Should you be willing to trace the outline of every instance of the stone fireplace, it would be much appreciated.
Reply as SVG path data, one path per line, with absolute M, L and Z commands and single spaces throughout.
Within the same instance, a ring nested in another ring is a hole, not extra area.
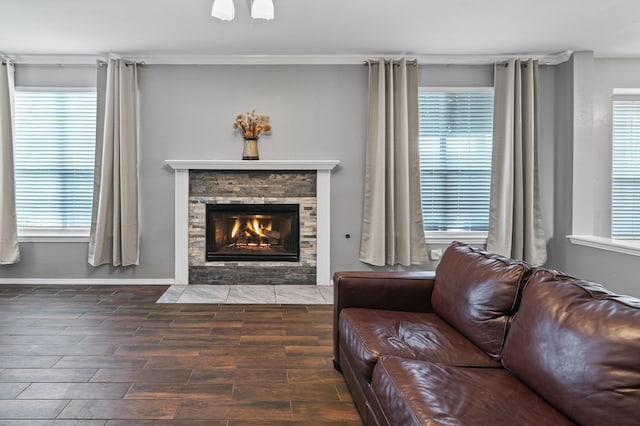
M 330 259 L 330 173 L 339 161 L 272 161 L 268 160 L 248 161 L 205 161 L 167 160 L 168 164 L 175 170 L 176 190 L 176 257 L 175 262 L 176 284 L 331 284 Z
M 316 173 L 312 171 L 226 170 L 190 170 L 189 175 L 189 282 L 195 284 L 315 284 L 317 260 L 317 210 Z M 236 225 L 236 235 L 232 235 Z

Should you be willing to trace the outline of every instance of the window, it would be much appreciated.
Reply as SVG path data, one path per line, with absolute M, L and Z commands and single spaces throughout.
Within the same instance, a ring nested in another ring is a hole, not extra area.
M 57 89 L 53 90 L 37 89 L 32 90 L 17 88 L 15 99 L 15 149 L 16 205 L 19 235 L 63 235 L 72 231 L 81 231 L 80 234 L 88 235 L 91 219 L 95 141 L 96 91 Z
M 491 88 L 467 89 L 422 89 L 419 95 L 419 106 L 420 126 L 419 135 L 422 206 L 425 230 L 429 234 L 441 232 L 456 232 L 473 233 L 485 237 L 488 229 L 492 146 L 493 116 L 493 92 Z
M 613 101 L 612 125 L 612 188 L 611 225 L 611 237 L 618 239 L 640 239 L 640 95 L 622 94 L 616 94 Z

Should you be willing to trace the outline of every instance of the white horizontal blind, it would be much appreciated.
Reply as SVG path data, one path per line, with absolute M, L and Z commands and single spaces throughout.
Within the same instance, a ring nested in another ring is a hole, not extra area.
M 493 116 L 493 92 L 488 90 L 470 90 L 440 91 L 423 90 L 419 93 L 421 188 L 425 231 L 488 231 L 492 146 Z
M 90 227 L 93 190 L 93 178 L 95 147 L 96 105 L 96 91 L 75 91 L 23 90 L 17 89 L 15 99 L 15 149 L 16 205 L 19 228 L 86 228 Z
M 611 234 L 612 238 L 627 239 L 640 239 L 640 97 L 619 95 L 614 98 L 613 105 L 612 129 L 613 133 L 612 172 L 612 201 Z

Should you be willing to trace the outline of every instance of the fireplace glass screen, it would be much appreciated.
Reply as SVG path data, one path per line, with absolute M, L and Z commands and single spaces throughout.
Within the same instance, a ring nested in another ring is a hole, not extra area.
M 267 261 L 271 260 L 295 262 L 299 260 L 299 205 L 295 204 L 208 204 L 206 211 L 206 261 L 226 261 L 230 260 L 247 261 Z

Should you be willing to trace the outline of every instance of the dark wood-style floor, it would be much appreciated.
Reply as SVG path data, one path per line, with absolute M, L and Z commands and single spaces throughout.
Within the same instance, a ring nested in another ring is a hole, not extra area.
M 167 287 L 163 286 L 0 286 L 0 425 L 200 425 L 217 426 L 266 425 L 362 425 L 342 376 L 332 368 L 332 307 L 328 305 L 202 305 L 154 304 Z

